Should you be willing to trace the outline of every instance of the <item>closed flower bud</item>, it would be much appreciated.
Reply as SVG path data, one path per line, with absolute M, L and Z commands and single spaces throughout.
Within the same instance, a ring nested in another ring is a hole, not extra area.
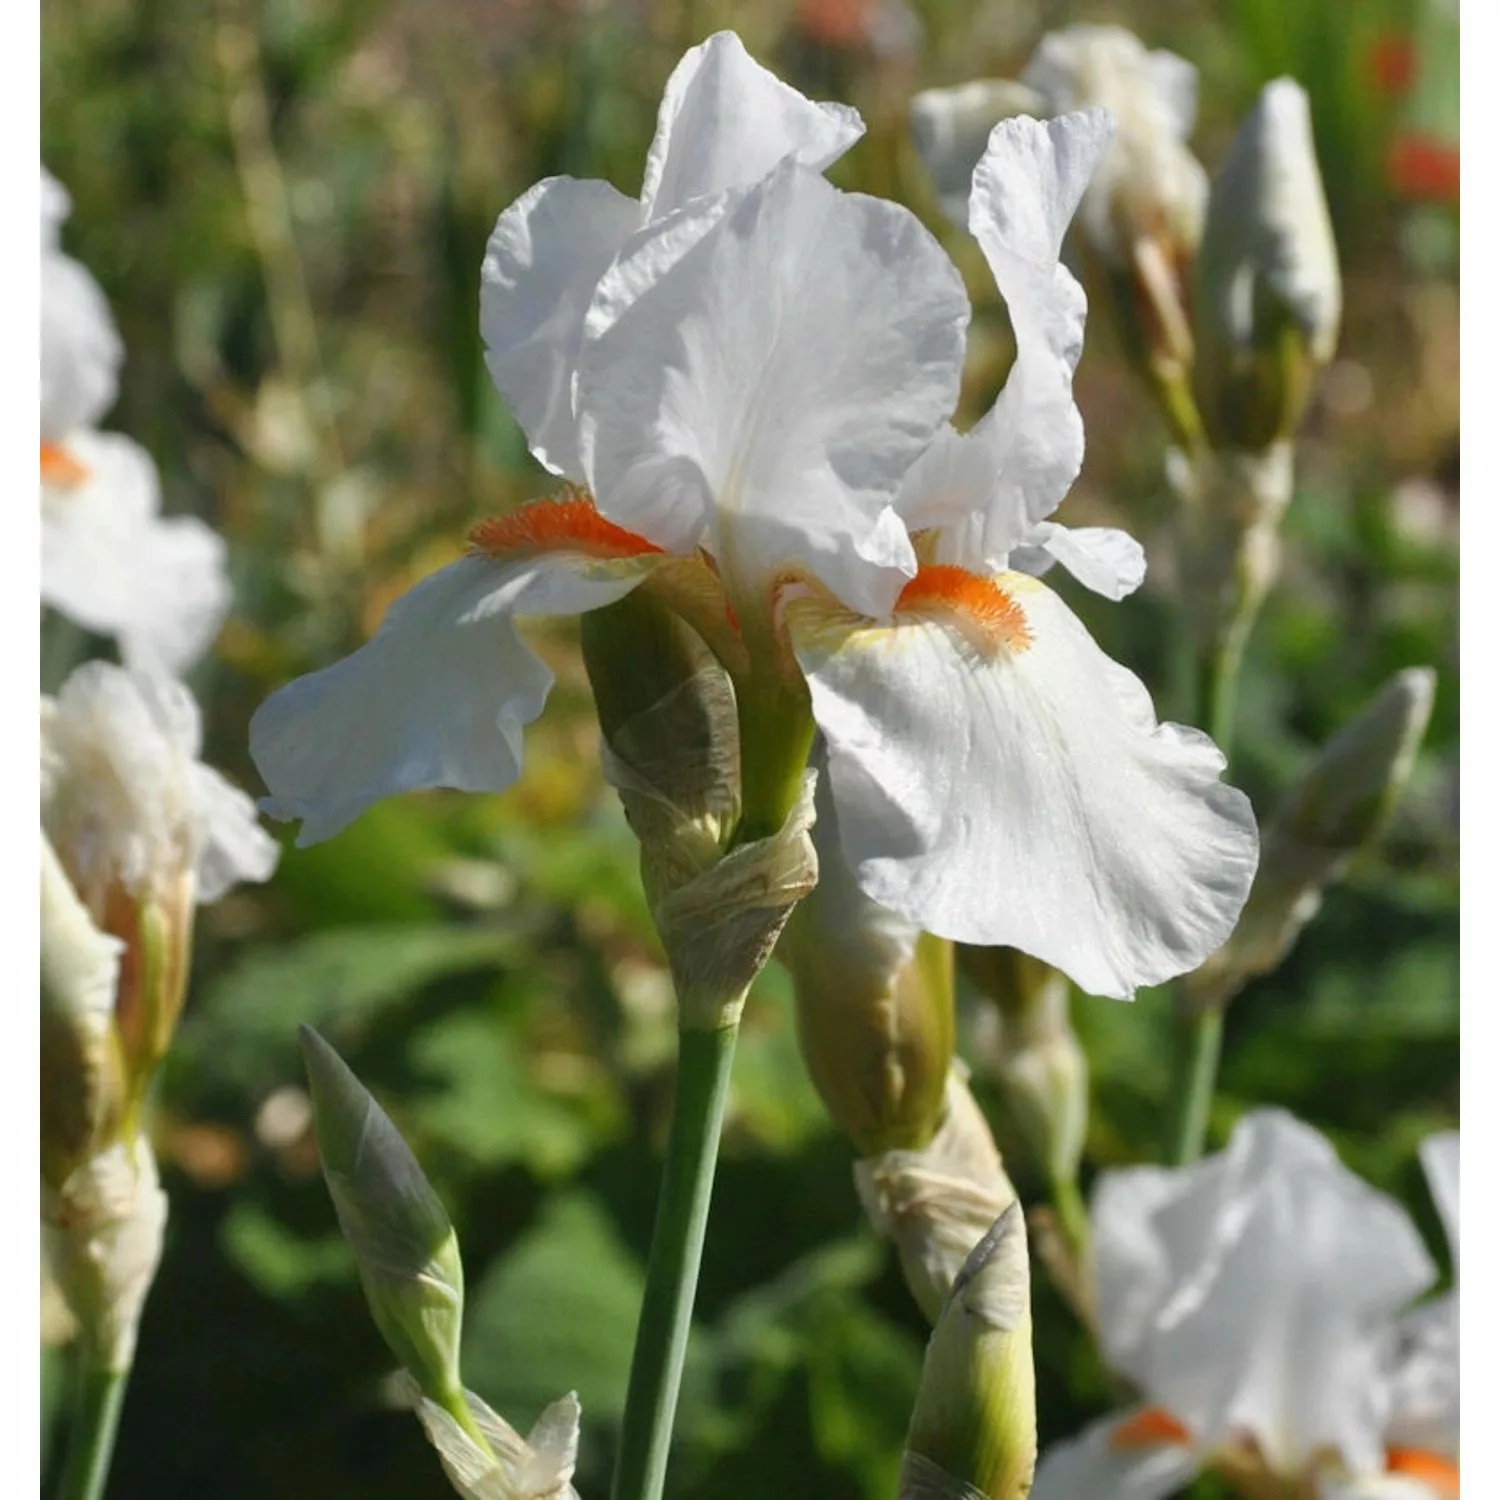
M 902 1500 L 1023 1500 L 1030 1489 L 1037 1456 L 1035 1381 L 1032 1346 L 1029 1266 L 1021 1205 L 1013 1202 L 973 1248 L 943 1305 L 930 1339 L 908 1434 L 899 1493 Z
M 1069 987 L 1066 977 L 1043 962 L 1013 949 L 983 949 L 964 947 L 959 950 L 959 963 L 977 988 L 993 1002 L 1000 1021 L 992 1068 L 1005 1102 L 1036 1161 L 1052 1183 L 1073 1181 L 1082 1155 L 1088 1115 L 1088 1063 L 1069 1020 Z
M 309 1026 L 300 1028 L 325 1179 L 344 1235 L 353 1252 L 374 1320 L 389 1347 L 428 1398 L 450 1412 L 463 1412 L 459 1357 L 463 1301 L 463 1272 L 456 1235 L 443 1206 L 393 1123 L 334 1050 Z
M 113 1020 L 122 942 L 98 930 L 70 883 L 45 835 L 41 841 L 41 1161 L 43 1181 L 60 1189 L 76 1167 L 106 1144 L 119 1125 L 126 1104 L 123 1066 Z
M 927 1316 L 934 1319 L 972 1249 L 1016 1196 L 989 1128 L 968 1087 L 961 1064 L 955 1062 L 948 1078 L 945 1115 L 935 1137 L 923 1149 L 891 1151 L 855 1164 L 856 1187 L 875 1230 L 895 1243 L 909 1289 Z
M 1324 888 L 1339 878 L 1356 852 L 1376 835 L 1404 787 L 1429 720 L 1437 679 L 1431 668 L 1410 668 L 1397 673 L 1353 721 L 1333 738 L 1289 792 L 1263 830 L 1261 861 L 1249 899 L 1229 943 L 1186 980 L 1188 993 L 1199 1006 L 1222 1005 L 1250 978 L 1274 969 L 1320 906 Z
M 1211 192 L 1197 271 L 1198 368 L 1204 417 L 1216 446 L 1256 452 L 1290 436 L 1299 424 L 1314 374 L 1335 352 L 1341 309 L 1341 285 L 1331 222 L 1315 153 L 1307 95 L 1292 79 L 1270 82 L 1242 124 Z
M 168 1206 L 149 1145 L 140 1137 L 117 1142 L 84 1162 L 58 1190 L 44 1185 L 42 1207 L 44 1245 L 49 1268 L 77 1325 L 83 1356 L 89 1365 L 105 1371 L 124 1372 L 130 1368 L 142 1309 L 159 1261 Z
M 841 851 L 836 816 L 825 780 L 819 789 L 813 839 L 818 855 L 819 882 L 794 913 L 777 952 L 794 980 L 799 1044 L 810 1076 L 837 1127 L 852 1140 L 862 1156 L 927 1145 L 942 1119 L 948 1075 L 954 1052 L 953 945 L 925 933 L 863 895 Z

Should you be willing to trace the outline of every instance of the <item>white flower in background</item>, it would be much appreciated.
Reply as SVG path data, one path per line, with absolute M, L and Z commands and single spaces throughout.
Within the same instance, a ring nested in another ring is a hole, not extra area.
M 1454 1289 L 1407 1312 L 1398 1323 L 1392 1356 L 1393 1410 L 1386 1434 L 1389 1445 L 1412 1456 L 1425 1452 L 1457 1464 L 1459 1437 L 1459 1135 L 1448 1131 L 1422 1141 L 1420 1157 L 1446 1235 L 1454 1268 Z
M 69 208 L 67 194 L 43 168 L 41 182 L 41 508 L 43 601 L 91 631 L 118 637 L 125 662 L 178 674 L 196 662 L 212 643 L 230 603 L 223 539 L 194 517 L 161 518 L 157 471 L 147 453 L 125 436 L 93 431 L 93 425 L 115 401 L 123 349 L 101 290 L 85 268 L 57 249 L 58 228 Z
M 1213 1468 L 1246 1494 L 1293 1493 L 1340 1499 L 1445 1500 L 1458 1494 L 1455 1426 L 1452 1456 L 1400 1446 L 1392 1422 L 1397 1415 L 1399 1382 L 1392 1374 L 1391 1349 L 1400 1311 L 1432 1284 L 1435 1269 L 1401 1206 L 1347 1172 L 1324 1137 L 1279 1110 L 1260 1110 L 1243 1117 L 1225 1151 L 1185 1169 L 1137 1168 L 1103 1173 L 1093 1197 L 1093 1264 L 1101 1348 L 1107 1363 L 1138 1386 L 1144 1404 L 1105 1419 L 1042 1455 L 1032 1500 L 1155 1500 L 1175 1493 L 1203 1469 Z
M 1107 107 L 1115 120 L 1115 140 L 1083 198 L 1079 224 L 1092 247 L 1111 265 L 1129 265 L 1133 242 L 1144 237 L 1190 253 L 1199 240 L 1208 190 L 1205 173 L 1186 145 L 1196 115 L 1197 73 L 1191 64 L 1167 50 L 1148 51 L 1132 33 L 1115 26 L 1077 25 L 1044 36 L 1020 80 L 988 80 L 917 94 L 910 107 L 913 136 L 950 217 L 963 227 L 966 217 L 968 178 L 984 149 L 989 128 L 999 120 L 1023 113 L 1044 117 L 1092 107 Z
M 124 350 L 104 296 L 88 269 L 59 249 L 59 228 L 72 207 L 65 189 L 42 167 L 41 172 L 41 416 L 42 472 L 45 479 L 50 462 L 63 467 L 67 459 L 56 447 L 76 430 L 93 426 L 114 403 L 118 389 L 118 374 Z
M 200 659 L 212 645 L 231 601 L 224 540 L 196 517 L 161 518 L 159 483 L 154 462 L 138 444 L 120 434 L 77 430 L 61 450 L 71 468 L 65 480 L 50 483 L 44 476 L 41 493 L 42 600 L 93 632 L 117 636 L 126 664 L 180 674 Z
M 201 724 L 198 706 L 184 685 L 158 674 L 91 661 L 73 671 L 55 698 L 42 698 L 42 827 L 77 893 L 97 923 L 108 930 L 120 901 L 132 906 L 151 900 L 215 902 L 240 880 L 265 881 L 275 868 L 279 848 L 258 822 L 253 801 L 200 760 Z
M 1078 472 L 1083 434 L 1069 388 L 1082 337 L 1083 293 L 1057 260 L 1063 232 L 1109 135 L 1101 114 L 998 128 L 975 182 L 973 220 L 1017 326 L 1018 359 L 992 413 L 962 437 L 947 424 L 958 394 L 968 307 L 958 273 L 916 219 L 900 206 L 835 190 L 803 161 L 826 161 L 830 114 L 782 92 L 766 103 L 759 70 L 704 79 L 698 128 L 648 171 L 647 183 L 694 182 L 698 197 L 630 236 L 595 276 L 579 348 L 576 286 L 514 285 L 512 319 L 537 331 L 531 354 L 559 372 L 551 405 L 518 413 L 534 445 L 555 462 L 556 431 L 577 439 L 577 473 L 588 489 L 476 527 L 468 557 L 432 575 L 391 609 L 375 638 L 350 658 L 279 691 L 252 721 L 252 752 L 270 789 L 269 812 L 303 819 L 302 842 L 331 836 L 379 798 L 420 786 L 501 792 L 519 775 L 522 727 L 540 714 L 552 676 L 520 640 L 515 615 L 583 613 L 646 583 L 683 610 L 735 676 L 745 737 L 747 705 L 806 703 L 824 735 L 845 854 L 866 894 L 929 932 L 969 942 L 1018 946 L 1056 965 L 1093 992 L 1119 995 L 1193 967 L 1229 934 L 1257 859 L 1253 817 L 1242 794 L 1217 782 L 1224 760 L 1200 734 L 1156 723 L 1144 687 L 1101 653 L 1062 602 L 1034 578 L 1005 570 L 1016 547 L 1049 547 L 1116 595 L 1127 590 L 1115 536 L 1096 549 L 1084 533 L 1037 532 Z M 756 182 L 715 176 L 715 164 L 750 162 Z M 493 359 L 499 291 L 491 287 L 487 317 Z

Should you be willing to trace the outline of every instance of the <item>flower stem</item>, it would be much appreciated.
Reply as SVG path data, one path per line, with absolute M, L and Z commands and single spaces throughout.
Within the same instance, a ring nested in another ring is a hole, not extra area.
M 1090 1220 L 1076 1175 L 1066 1177 L 1054 1176 L 1052 1183 L 1052 1199 L 1059 1223 L 1073 1253 L 1081 1263 L 1086 1260 L 1090 1237 Z
M 1202 1155 L 1221 1051 L 1223 1014 L 1217 1007 L 1192 1013 L 1179 1011 L 1175 1025 L 1172 1093 L 1163 1152 L 1168 1165 L 1181 1166 L 1197 1161 Z
M 110 1369 L 85 1358 L 79 1364 L 67 1458 L 56 1500 L 100 1500 L 104 1493 L 111 1462 L 122 1404 L 130 1373 L 129 1369 Z
M 611 1493 L 613 1500 L 658 1500 L 662 1493 L 709 1210 L 712 1185 L 738 1029 L 736 1024 L 709 1030 L 682 1029 L 670 1134 L 647 1270 L 645 1292 L 629 1378 L 620 1445 Z
M 1186 1165 L 1198 1160 L 1203 1152 L 1222 1048 L 1223 1014 L 1221 1004 L 1189 1006 L 1180 991 L 1174 1020 L 1170 1102 L 1163 1148 L 1168 1165 Z M 1228 760 L 1232 753 L 1238 683 L 1246 642 L 1258 613 L 1259 600 L 1242 596 L 1218 643 L 1201 658 L 1198 682 L 1198 709 L 1210 735 Z

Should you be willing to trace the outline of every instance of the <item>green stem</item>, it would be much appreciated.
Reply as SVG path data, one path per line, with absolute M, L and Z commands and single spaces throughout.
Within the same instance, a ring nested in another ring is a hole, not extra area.
M 1202 1156 L 1222 1045 L 1223 1013 L 1215 1008 L 1192 1013 L 1179 1011 L 1175 1024 L 1172 1085 L 1163 1156 L 1169 1165 L 1185 1165 L 1197 1161 Z
M 67 1458 L 57 1500 L 101 1500 L 108 1477 L 123 1400 L 130 1369 L 106 1369 L 84 1358 L 79 1365 Z
M 643 1303 L 629 1379 L 611 1500 L 659 1500 L 663 1487 L 708 1217 L 714 1172 L 738 1028 L 737 1024 L 711 1030 L 681 1031 L 678 1073 L 666 1159 L 648 1263 Z
M 1090 1222 L 1088 1212 L 1076 1176 L 1055 1177 L 1052 1182 L 1053 1205 L 1060 1225 L 1076 1258 L 1082 1263 L 1087 1253 L 1090 1235 Z

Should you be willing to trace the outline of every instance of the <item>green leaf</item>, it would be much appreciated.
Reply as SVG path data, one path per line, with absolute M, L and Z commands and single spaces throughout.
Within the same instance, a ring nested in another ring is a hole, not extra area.
M 364 927 L 323 932 L 281 948 L 254 951 L 191 1004 L 174 1048 L 172 1066 L 199 1085 L 218 1080 L 240 1088 L 269 1087 L 294 1071 L 297 1024 L 336 1025 L 372 1020 L 438 979 L 507 962 L 517 956 L 517 939 L 509 932 L 437 925 Z
M 350 1282 L 356 1273 L 354 1259 L 340 1234 L 332 1233 L 308 1240 L 292 1232 L 258 1203 L 241 1198 L 228 1210 L 220 1229 L 220 1241 L 226 1255 L 262 1292 L 279 1299 L 295 1298 L 322 1284 Z
M 583 1189 L 553 1199 L 539 1220 L 483 1278 L 471 1294 L 463 1360 L 465 1382 L 523 1432 L 547 1404 L 573 1389 L 578 1393 L 586 1427 L 617 1423 L 622 1413 L 629 1366 L 644 1283 L 643 1270 L 597 1199 Z
M 567 1174 L 618 1130 L 621 1109 L 604 1072 L 588 1058 L 577 1058 L 586 1088 L 571 1087 L 565 1094 L 539 1086 L 536 1062 L 494 1014 L 470 1010 L 446 1017 L 412 1039 L 409 1054 L 416 1068 L 441 1086 L 410 1105 L 410 1115 L 426 1137 L 439 1139 L 474 1162 L 492 1166 L 519 1161 L 543 1178 Z

